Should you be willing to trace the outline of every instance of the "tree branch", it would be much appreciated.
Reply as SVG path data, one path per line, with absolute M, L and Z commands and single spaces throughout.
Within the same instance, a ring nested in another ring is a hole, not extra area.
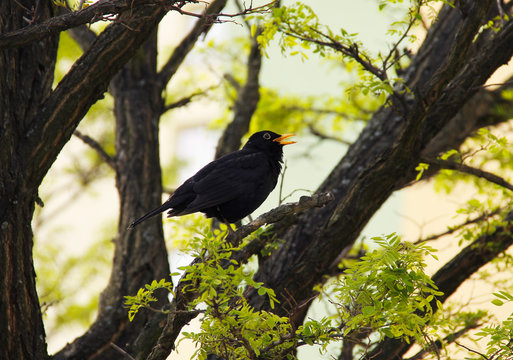
M 313 124 L 309 124 L 308 127 L 309 131 L 315 136 L 323 140 L 330 140 L 338 142 L 345 145 L 350 146 L 352 143 L 349 141 L 340 138 L 335 136 L 333 136 L 323 133 L 317 129 L 315 127 Z
M 103 0 L 95 3 L 76 12 L 69 12 L 65 14 L 53 17 L 41 23 L 27 26 L 18 30 L 2 34 L 0 34 L 0 48 L 19 47 L 46 37 L 77 26 L 102 20 L 104 16 L 111 14 L 118 14 L 126 10 L 133 11 L 142 6 L 151 5 L 155 6 L 155 0 Z M 164 0 L 162 1 L 175 2 L 171 0 Z
M 511 191 L 513 191 L 513 185 L 502 178 L 492 173 L 476 168 L 460 163 L 448 160 L 436 159 L 422 159 L 422 161 L 429 164 L 441 169 L 448 169 L 453 170 L 475 176 L 483 178 L 490 182 L 494 183 Z
M 470 219 L 462 223 L 455 226 L 451 226 L 447 231 L 437 234 L 429 236 L 425 238 L 416 240 L 414 244 L 422 243 L 434 240 L 444 236 L 449 235 L 466 226 L 472 224 L 485 220 L 500 213 L 503 209 L 499 208 L 492 212 L 482 214 L 476 218 Z
M 106 152 L 100 144 L 94 139 L 89 136 L 84 134 L 77 130 L 75 130 L 74 135 L 81 140 L 87 145 L 97 152 L 97 153 L 112 169 L 116 170 L 116 163 L 114 159 L 108 154 Z
M 232 234 L 228 234 L 226 241 L 236 246 L 246 237 L 264 225 L 278 222 L 288 216 L 293 214 L 297 214 L 305 210 L 312 208 L 317 208 L 322 207 L 334 199 L 334 195 L 329 192 L 324 193 L 319 193 L 312 196 L 302 196 L 297 203 L 287 203 L 280 206 L 261 215 L 257 218 L 249 223 L 240 227 Z M 240 262 L 245 262 L 250 256 L 254 254 L 255 246 L 250 243 L 238 252 L 236 252 L 236 260 Z M 258 239 L 253 240 L 254 244 L 259 243 Z
M 251 39 L 251 46 L 247 61 L 247 78 L 244 85 L 237 87 L 237 98 L 234 105 L 233 112 L 233 119 L 226 127 L 221 137 L 218 142 L 216 149 L 215 158 L 218 158 L 226 154 L 239 149 L 241 144 L 241 139 L 244 134 L 248 132 L 252 116 L 256 110 L 260 97 L 260 91 L 259 78 L 262 61 L 262 56 L 259 45 L 256 39 L 262 33 L 259 27 L 255 34 Z M 229 75 L 225 75 L 225 78 L 236 80 Z
M 78 124 L 93 103 L 102 97 L 115 73 L 130 59 L 144 41 L 155 28 L 166 12 L 162 7 L 152 5 L 139 7 L 128 14 L 122 15 L 119 22 L 112 23 L 102 32 L 88 50 L 78 60 L 45 101 L 35 119 L 26 130 L 27 143 L 23 150 L 24 159 L 31 159 L 26 165 L 30 186 L 37 186 L 48 170 L 59 152 L 72 135 Z
M 203 90 L 198 91 L 192 94 L 177 100 L 175 102 L 165 105 L 163 109 L 162 114 L 170 110 L 188 105 L 194 98 L 206 95 L 208 91 L 215 89 L 217 85 L 216 86 L 212 86 Z
M 419 351 L 414 355 L 406 360 L 419 360 L 424 359 L 427 354 L 430 350 L 441 350 L 445 346 L 452 343 L 456 342 L 456 340 L 465 334 L 470 331 L 482 325 L 476 320 L 465 326 L 460 330 L 448 335 L 444 337 L 442 341 L 438 340 L 431 344 L 430 348 L 426 348 Z
M 213 0 L 205 10 L 189 33 L 176 48 L 171 56 L 159 72 L 158 77 L 158 83 L 161 90 L 163 91 L 170 80 L 177 70 L 202 34 L 207 34 L 213 24 L 216 17 L 226 4 L 226 0 Z M 180 11 L 180 8 L 175 6 L 174 10 Z

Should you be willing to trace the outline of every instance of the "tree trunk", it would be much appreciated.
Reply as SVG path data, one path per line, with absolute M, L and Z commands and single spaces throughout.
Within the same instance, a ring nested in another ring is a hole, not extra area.
M 31 224 L 38 188 L 27 184 L 26 172 L 27 162 L 21 155 L 20 150 L 24 145 L 26 132 L 39 110 L 40 105 L 51 91 L 58 41 L 58 36 L 52 36 L 20 48 L 4 50 L 0 52 L 0 191 L 0 236 L 2 247 L 0 254 L 0 349 L 0 359 L 45 359 L 47 355 L 44 330 L 39 302 L 35 286 L 35 274 L 32 255 L 33 239 Z M 5 33 L 26 26 L 28 22 L 39 23 L 53 16 L 52 1 L 20 0 L 18 1 L 1 1 L 0 6 L 0 33 Z
M 43 359 L 47 356 L 45 336 L 38 296 L 36 292 L 35 275 L 32 257 L 33 236 L 31 226 L 34 204 L 37 197 L 37 187 L 27 185 L 26 172 L 27 161 L 21 157 L 20 148 L 24 146 L 25 133 L 37 114 L 39 106 L 51 91 L 55 63 L 57 52 L 58 36 L 53 36 L 21 48 L 5 50 L 0 52 L 0 149 L 0 172 L 2 176 L 0 184 L 0 235 L 2 246 L 0 254 L 0 285 L 0 359 Z M 53 15 L 52 1 L 19 1 L 1 1 L 0 6 L 0 33 L 16 30 L 26 25 L 28 21 L 36 23 L 46 20 Z

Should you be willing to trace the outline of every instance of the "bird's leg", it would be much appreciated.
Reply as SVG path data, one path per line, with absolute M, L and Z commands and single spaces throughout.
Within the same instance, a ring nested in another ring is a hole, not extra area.
M 228 233 L 230 234 L 234 234 L 235 232 L 232 228 L 230 223 L 229 222 L 225 222 L 226 226 L 227 224 L 228 229 Z
M 217 207 L 218 213 L 219 215 L 217 216 L 218 220 L 219 220 L 227 226 L 228 230 L 228 234 L 233 234 L 234 232 L 231 226 L 231 223 L 223 216 L 221 211 L 219 207 L 219 206 Z

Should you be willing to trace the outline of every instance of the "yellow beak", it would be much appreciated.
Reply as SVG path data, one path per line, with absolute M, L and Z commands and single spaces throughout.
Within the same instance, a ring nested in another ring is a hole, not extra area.
M 273 140 L 274 141 L 278 142 L 282 145 L 284 145 L 293 144 L 297 142 L 295 141 L 286 141 L 284 140 L 293 136 L 295 136 L 295 134 L 285 134 Z

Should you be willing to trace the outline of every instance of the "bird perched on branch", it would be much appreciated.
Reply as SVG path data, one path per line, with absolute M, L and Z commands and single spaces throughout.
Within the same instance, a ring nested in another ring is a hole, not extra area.
M 133 222 L 129 227 L 129 230 L 143 221 L 167 210 L 168 217 L 179 216 L 199 212 L 205 213 L 208 218 L 213 217 L 224 223 L 235 223 L 250 214 L 262 204 L 276 185 L 281 168 L 283 153 L 283 146 L 296 142 L 286 140 L 295 134 L 280 135 L 270 131 L 261 131 L 253 134 L 241 150 L 235 151 L 209 163 L 175 190 L 169 199 L 160 206 Z

